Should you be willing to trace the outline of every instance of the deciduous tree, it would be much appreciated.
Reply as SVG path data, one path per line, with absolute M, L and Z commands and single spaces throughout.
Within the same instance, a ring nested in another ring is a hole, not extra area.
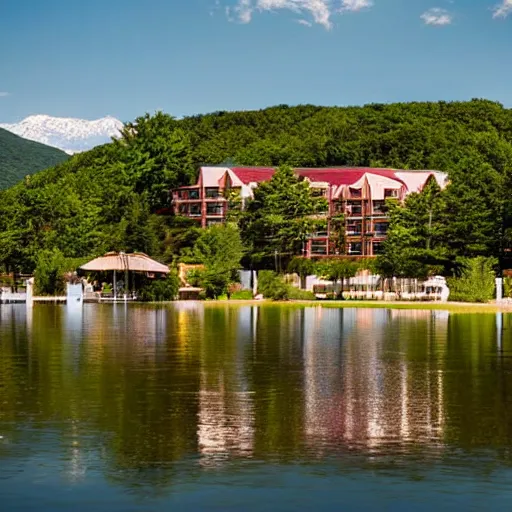
M 193 251 L 193 258 L 195 262 L 205 265 L 205 270 L 200 274 L 199 279 L 201 285 L 205 290 L 208 297 L 212 298 L 216 298 L 227 291 L 228 286 L 232 283 L 238 281 L 238 271 L 241 267 L 241 260 L 244 252 L 239 232 L 236 226 L 230 224 L 225 226 L 223 225 L 212 226 L 202 232 L 195 244 Z
M 325 206 L 325 199 L 314 196 L 308 182 L 299 178 L 290 167 L 280 167 L 268 182 L 260 183 L 254 191 L 254 198 L 248 201 L 239 221 L 243 241 L 251 251 L 253 261 L 271 260 L 276 255 L 289 259 L 296 255 L 300 255 L 309 234 L 314 231 L 320 223 L 324 223 L 325 219 L 315 217 L 317 213 L 323 210 Z

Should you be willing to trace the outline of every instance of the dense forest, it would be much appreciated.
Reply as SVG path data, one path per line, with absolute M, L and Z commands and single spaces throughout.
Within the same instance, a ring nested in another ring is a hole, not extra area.
M 0 129 L 0 189 L 8 188 L 21 180 L 26 176 L 63 162 L 69 158 L 67 154 L 60 150 L 35 142 L 27 140 L 11 133 L 3 129 Z
M 380 166 L 408 169 L 435 169 L 449 172 L 451 183 L 446 191 L 428 190 L 424 195 L 410 198 L 406 207 L 392 206 L 392 227 L 388 246 L 381 265 L 387 272 L 401 275 L 423 273 L 430 268 L 453 273 L 460 258 L 482 256 L 496 258 L 502 267 L 508 265 L 509 230 L 511 213 L 510 189 L 512 174 L 512 112 L 499 104 L 484 100 L 475 100 L 468 102 L 439 103 L 378 104 L 356 107 L 278 106 L 259 111 L 237 112 L 219 112 L 177 120 L 163 113 L 141 117 L 126 125 L 121 139 L 76 156 L 61 164 L 29 177 L 10 189 L 0 192 L 0 265 L 26 272 L 34 271 L 41 250 L 59 250 L 67 259 L 98 255 L 109 250 L 144 251 L 167 262 L 190 256 L 199 234 L 186 220 L 159 214 L 169 206 L 168 189 L 195 181 L 198 167 L 203 164 L 215 164 L 315 166 Z M 251 226 L 252 220 L 245 218 L 244 223 Z M 403 261 L 405 254 L 413 263 Z

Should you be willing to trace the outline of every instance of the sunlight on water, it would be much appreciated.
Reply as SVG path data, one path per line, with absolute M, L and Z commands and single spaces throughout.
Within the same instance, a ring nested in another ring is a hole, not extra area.
M 407 510 L 505 506 L 512 502 L 512 421 L 511 316 L 500 314 L 451 314 L 441 311 L 292 308 L 276 306 L 211 307 L 193 302 L 163 307 L 135 305 L 87 305 L 79 307 L 40 305 L 28 310 L 25 306 L 0 306 L 0 495 L 8 510 L 127 510 L 166 510 L 171 506 L 196 510 L 381 509 L 386 506 Z

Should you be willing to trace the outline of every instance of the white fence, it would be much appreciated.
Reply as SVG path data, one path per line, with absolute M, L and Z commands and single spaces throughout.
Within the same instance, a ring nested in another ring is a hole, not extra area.
M 0 289 L 0 303 L 22 303 L 26 302 L 26 297 L 27 297 L 26 293 L 12 292 L 10 288 L 4 287 Z

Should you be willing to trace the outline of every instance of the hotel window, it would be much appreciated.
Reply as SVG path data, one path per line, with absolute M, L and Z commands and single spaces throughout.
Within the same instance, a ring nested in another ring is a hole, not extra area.
M 347 225 L 347 229 L 346 234 L 350 236 L 356 236 L 361 235 L 362 231 L 362 223 L 363 222 L 360 221 L 356 222 L 348 222 Z
M 205 197 L 209 199 L 216 198 L 220 197 L 220 191 L 219 187 L 210 187 L 205 189 Z
M 191 204 L 190 207 L 190 213 L 189 211 L 190 216 L 201 216 L 201 205 L 199 204 Z
M 376 236 L 385 236 L 387 233 L 389 225 L 388 223 L 375 223 L 374 226 L 374 228 Z
M 383 253 L 383 243 L 381 242 L 373 242 L 373 255 L 378 255 Z
M 335 214 L 344 213 L 345 213 L 345 207 L 343 202 L 341 201 L 336 201 L 332 204 L 334 205 L 333 208 Z
M 350 197 L 355 198 L 361 198 L 362 196 L 362 189 L 350 188 Z
M 180 199 L 186 200 L 190 200 L 199 199 L 199 190 L 197 189 L 190 189 L 186 190 L 182 190 L 178 192 L 178 195 Z
M 319 230 L 311 234 L 311 238 L 323 238 L 328 237 L 328 233 L 327 229 L 319 229 Z
M 189 205 L 187 204 L 180 204 L 179 207 L 179 213 L 182 215 L 188 215 L 189 211 Z
M 207 215 L 222 215 L 223 213 L 223 208 L 221 204 L 218 204 L 215 203 L 211 204 L 207 204 Z
M 347 204 L 347 208 L 349 215 L 357 216 L 362 215 L 362 205 L 360 201 L 349 201 Z
M 381 214 L 381 215 L 386 213 L 385 201 L 383 200 L 374 200 L 373 203 L 373 213 L 376 214 Z
M 311 254 L 320 255 L 326 255 L 327 253 L 327 241 L 323 240 L 313 240 L 311 243 Z
M 354 242 L 356 243 L 349 243 L 348 254 L 351 255 L 361 255 L 362 253 L 362 243 L 358 242 Z

